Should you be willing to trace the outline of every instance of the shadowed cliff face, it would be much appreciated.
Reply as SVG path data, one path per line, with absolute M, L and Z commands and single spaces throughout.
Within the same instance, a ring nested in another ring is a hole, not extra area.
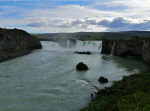
M 128 40 L 119 40 L 115 41 L 111 40 L 107 40 L 103 39 L 102 42 L 102 52 L 100 53 L 105 54 L 110 54 L 112 49 L 113 44 L 115 43 L 113 55 L 125 57 L 133 59 L 137 59 L 142 60 L 147 64 L 150 66 L 150 38 L 149 38 L 142 40 L 141 40 L 137 37 L 133 37 L 132 39 Z
M 111 52 L 113 45 L 116 41 L 112 40 L 102 39 L 102 49 L 101 53 L 104 54 L 111 54 Z
M 42 46 L 39 40 L 34 36 L 33 36 L 26 32 L 22 30 L 14 29 L 1 29 L 0 27 L 0 62 L 5 60 L 12 59 L 12 58 L 24 55 L 30 53 L 32 49 L 41 49 L 42 47 Z
M 140 39 L 131 39 L 129 40 L 119 40 L 117 41 L 115 46 L 114 55 L 123 56 L 124 57 L 129 56 L 136 57 L 140 59 L 142 55 L 141 53 L 142 49 L 143 42 L 141 41 L 138 40 Z
M 143 40 L 143 44 L 144 43 L 142 47 L 142 59 L 146 64 L 150 66 L 150 38 L 146 38 L 148 39 Z

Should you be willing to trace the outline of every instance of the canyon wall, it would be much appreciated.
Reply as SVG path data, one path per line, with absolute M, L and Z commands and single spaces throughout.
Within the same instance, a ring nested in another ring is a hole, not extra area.
M 102 49 L 101 53 L 104 54 L 111 54 L 112 47 L 115 42 L 115 44 L 113 54 L 113 55 L 118 56 L 120 56 L 133 59 L 138 59 L 143 61 L 148 65 L 150 66 L 150 38 L 141 39 L 137 36 L 133 36 L 135 37 L 131 37 L 133 38 L 129 40 L 119 40 L 113 41 L 115 40 L 109 40 L 103 39 L 102 42 Z
M 33 36 L 26 32 L 22 30 L 16 29 L 4 29 L 0 28 L 0 62 L 11 59 L 16 57 L 25 55 L 29 53 L 34 49 L 41 49 L 42 47 L 42 46 L 40 42 L 37 37 Z

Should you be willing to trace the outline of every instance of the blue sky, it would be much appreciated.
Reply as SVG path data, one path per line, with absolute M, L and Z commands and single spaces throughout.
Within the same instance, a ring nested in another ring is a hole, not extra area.
M 17 28 L 25 30 L 30 33 L 47 33 L 70 32 L 96 32 L 119 31 L 142 30 L 150 30 L 150 0 L 70 0 L 72 1 L 64 0 L 54 0 L 56 1 L 49 0 L 43 1 L 45 0 L 31 0 L 33 1 L 27 0 L 0 0 L 0 27 L 5 28 Z

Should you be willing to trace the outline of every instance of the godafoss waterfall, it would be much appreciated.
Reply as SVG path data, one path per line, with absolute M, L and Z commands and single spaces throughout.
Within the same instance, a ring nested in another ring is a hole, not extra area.
M 0 111 L 73 111 L 78 110 L 88 105 L 91 100 L 91 94 L 95 94 L 99 88 L 100 89 L 110 86 L 114 82 L 112 81 L 121 80 L 123 76 L 128 75 L 139 72 L 144 72 L 149 71 L 149 67 L 140 61 L 136 60 L 127 59 L 115 56 L 100 54 L 102 46 L 102 41 L 80 41 L 78 40 L 75 46 L 70 48 L 70 43 L 68 40 L 66 47 L 62 47 L 59 43 L 55 42 L 47 41 L 41 41 L 43 49 L 38 49 L 33 51 L 32 53 L 25 56 L 16 58 L 5 62 L 0 63 Z M 80 71 L 76 70 L 76 65 L 80 62 L 84 63 L 90 68 L 86 71 Z M 109 82 L 104 84 L 98 82 L 98 78 L 101 76 L 108 78 Z M 93 54 L 88 55 L 84 54 L 75 54 L 74 51 L 89 51 Z

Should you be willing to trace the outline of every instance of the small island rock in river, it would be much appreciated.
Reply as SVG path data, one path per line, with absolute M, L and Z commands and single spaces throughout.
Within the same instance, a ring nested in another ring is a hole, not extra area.
M 87 65 L 82 62 L 78 63 L 76 66 L 77 70 L 88 70 L 88 69 Z
M 77 51 L 73 53 L 80 54 L 89 54 L 87 55 L 91 54 L 92 54 L 92 53 L 88 51 L 86 52 L 80 52 Z

